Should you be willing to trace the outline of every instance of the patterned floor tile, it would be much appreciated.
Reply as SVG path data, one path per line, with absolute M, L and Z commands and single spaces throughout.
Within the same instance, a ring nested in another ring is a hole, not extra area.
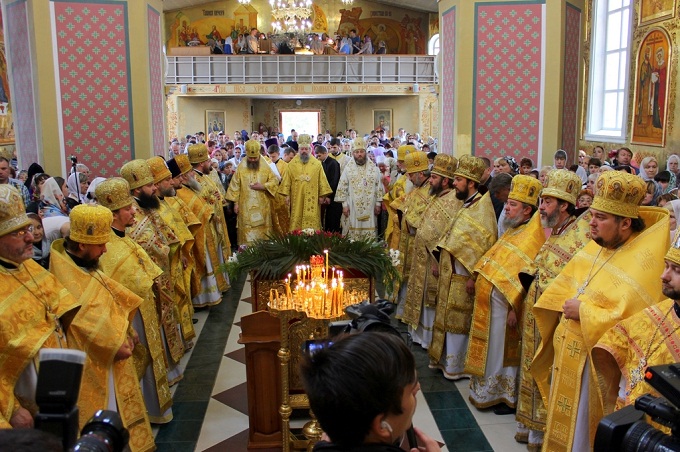
M 241 384 L 220 393 L 212 396 L 212 398 L 248 416 L 247 382 Z
M 246 362 L 245 347 L 243 347 L 238 350 L 225 354 L 225 356 L 226 356 L 234 360 L 243 364 L 247 363 Z

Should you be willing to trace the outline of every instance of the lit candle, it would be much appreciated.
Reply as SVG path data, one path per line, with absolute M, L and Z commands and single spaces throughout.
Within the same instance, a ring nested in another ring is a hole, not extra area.
M 325 280 L 328 281 L 328 277 L 329 259 L 329 253 L 327 249 L 324 250 L 325 258 Z

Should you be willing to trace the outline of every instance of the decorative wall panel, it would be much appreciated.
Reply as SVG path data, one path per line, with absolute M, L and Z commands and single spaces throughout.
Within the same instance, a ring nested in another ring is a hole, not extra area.
M 442 31 L 440 35 L 440 51 L 442 66 L 442 76 L 440 81 L 442 88 L 442 119 L 441 142 L 438 148 L 441 152 L 448 153 L 453 153 L 454 128 L 455 88 L 455 27 L 456 9 L 454 7 L 443 13 L 441 22 L 442 26 Z M 466 153 L 470 151 L 463 148 L 462 152 Z
M 164 124 L 165 120 L 164 113 L 163 77 L 162 64 L 161 33 L 161 14 L 149 5 L 147 17 L 148 23 L 148 39 L 151 104 L 152 144 L 155 155 L 165 156 L 166 148 L 164 129 Z
M 521 3 L 516 2 L 508 3 L 504 2 L 477 4 L 475 14 L 475 36 L 473 122 L 473 150 L 475 155 L 492 158 L 509 155 L 518 160 L 523 157 L 531 157 L 536 164 L 540 145 L 541 117 L 541 79 L 543 60 L 543 20 L 544 2 L 529 1 Z
M 7 5 L 7 17 L 5 22 L 7 33 L 5 37 L 6 51 L 9 55 L 10 69 L 12 76 L 12 88 L 6 94 L 11 100 L 10 106 L 11 110 L 10 118 L 14 121 L 14 130 L 21 167 L 26 168 L 33 162 L 39 162 L 36 114 L 35 103 L 35 94 L 33 82 L 35 78 L 33 73 L 31 41 L 29 34 L 27 1 L 19 1 Z M 8 80 L 3 79 L 3 83 Z
M 123 164 L 134 157 L 133 123 L 131 102 L 130 58 L 128 37 L 127 4 L 104 1 L 83 2 L 56 0 L 52 1 L 55 34 L 56 60 L 63 146 L 67 168 L 69 156 L 74 155 L 81 162 L 89 166 L 94 176 L 113 177 Z
M 562 149 L 566 150 L 568 157 L 567 162 L 576 162 L 575 154 L 577 149 L 577 121 L 578 99 L 579 73 L 581 33 L 581 10 L 572 5 L 567 2 L 565 21 L 564 69 L 563 80 L 562 132 Z

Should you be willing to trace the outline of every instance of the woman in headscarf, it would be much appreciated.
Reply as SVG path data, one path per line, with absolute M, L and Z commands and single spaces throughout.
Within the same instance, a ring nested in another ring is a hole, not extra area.
M 676 233 L 677 227 L 677 222 L 680 217 L 680 200 L 676 199 L 670 201 L 665 204 L 663 208 L 669 209 L 671 215 L 670 216 L 670 237 L 672 243 Z
M 87 177 L 84 173 L 73 173 L 67 178 L 68 195 L 66 202 L 70 210 L 71 209 L 80 204 L 87 204 L 87 199 L 86 195 L 89 184 Z
M 519 170 L 519 166 L 513 156 L 502 156 L 504 157 L 497 158 L 494 162 L 494 175 L 501 173 L 507 173 L 513 176 L 518 174 Z
M 657 202 L 662 193 L 662 189 L 660 184 L 654 180 L 646 181 L 646 193 L 641 203 L 642 206 L 657 206 Z
M 44 173 L 38 173 L 33 176 L 33 182 L 32 182 L 29 190 L 31 193 L 31 201 L 26 207 L 26 211 L 29 212 L 38 213 L 40 208 L 40 197 L 41 189 L 45 182 L 50 176 Z
M 96 203 L 95 191 L 98 185 L 106 180 L 106 178 L 100 177 L 96 177 L 88 187 L 86 195 L 87 203 Z
M 68 209 L 63 192 L 54 177 L 50 177 L 45 182 L 41 190 L 41 211 L 43 219 L 56 216 L 64 216 L 68 217 Z
M 659 170 L 658 166 L 658 162 L 656 158 L 652 156 L 649 156 L 642 159 L 640 166 L 640 170 L 639 175 L 644 181 L 654 180 L 654 178 L 657 174 Z
M 26 181 L 24 183 L 25 186 L 30 189 L 33 183 L 33 176 L 44 172 L 43 168 L 39 164 L 34 162 L 29 167 Z

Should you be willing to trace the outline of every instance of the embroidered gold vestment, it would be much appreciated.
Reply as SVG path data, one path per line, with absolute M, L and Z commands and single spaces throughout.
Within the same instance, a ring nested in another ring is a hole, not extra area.
M 332 190 L 325 175 L 321 162 L 311 157 L 307 164 L 302 163 L 298 154 L 288 164 L 287 169 L 278 191 L 281 196 L 290 198 L 290 231 L 311 228 L 317 230 L 321 229 L 321 218 L 319 198 L 332 194 Z

